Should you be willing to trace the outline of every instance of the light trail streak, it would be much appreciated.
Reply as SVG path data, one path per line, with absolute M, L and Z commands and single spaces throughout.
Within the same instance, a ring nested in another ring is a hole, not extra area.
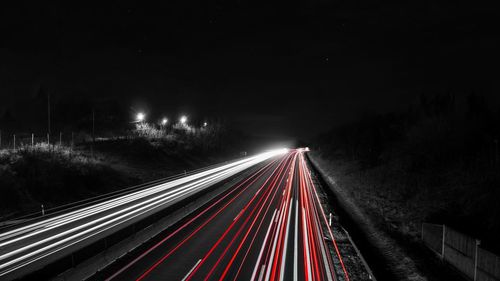
M 313 181 L 302 149 L 288 151 L 275 151 L 240 160 L 168 182 L 152 186 L 56 216 L 0 234 L 0 276 L 61 253 L 68 253 L 73 246 L 83 246 L 174 204 L 242 171 L 272 158 L 269 162 L 195 211 L 161 237 L 151 246 L 143 250 L 123 266 L 107 275 L 106 280 L 119 279 L 154 279 L 162 275 L 166 268 L 176 267 L 175 262 L 180 256 L 183 261 L 181 273 L 173 272 L 177 280 L 257 280 L 298 280 L 317 281 L 322 280 L 337 281 L 337 269 L 343 280 L 349 281 L 349 276 Z M 183 250 L 199 246 L 189 255 L 183 257 Z M 341 270 L 334 267 L 333 259 L 340 262 Z M 329 248 L 332 243 L 336 253 L 331 254 Z M 326 241 L 326 235 L 333 241 Z
M 0 233 L 0 277 L 7 275 L 11 278 L 16 278 L 50 263 L 93 242 L 134 223 L 161 210 L 257 164 L 284 153 L 283 150 L 268 152 L 224 165 L 165 183 L 149 187 L 124 195 L 41 220 L 15 229 Z

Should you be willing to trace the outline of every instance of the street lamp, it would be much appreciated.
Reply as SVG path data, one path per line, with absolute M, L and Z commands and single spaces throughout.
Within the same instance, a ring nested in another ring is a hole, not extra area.
M 141 112 L 137 114 L 136 117 L 136 121 L 139 122 L 143 122 L 145 119 L 145 114 Z
M 203 127 L 205 127 L 209 124 L 206 122 L 205 122 L 203 123 Z
M 180 123 L 184 125 L 185 123 L 186 125 L 187 120 L 187 116 L 184 115 L 180 117 Z
M 163 126 L 167 124 L 168 123 L 168 119 L 167 118 L 163 118 L 161 122 L 161 123 Z

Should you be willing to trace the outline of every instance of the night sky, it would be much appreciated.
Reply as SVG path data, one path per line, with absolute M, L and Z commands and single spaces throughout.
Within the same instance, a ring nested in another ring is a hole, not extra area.
M 174 117 L 181 113 L 199 117 L 216 116 L 225 118 L 249 133 L 260 136 L 309 139 L 334 126 L 348 122 L 366 112 L 384 112 L 403 109 L 420 95 L 452 92 L 460 95 L 475 92 L 498 100 L 499 35 L 496 27 L 499 11 L 479 2 L 451 1 L 326 1 L 277 1 L 235 1 L 165 1 L 160 5 L 147 4 L 142 1 L 109 1 L 93 6 L 84 2 L 51 4 L 41 3 L 0 8 L 0 114 L 9 108 L 19 121 L 40 118 L 23 109 L 23 103 L 34 95 L 41 85 L 59 97 L 82 96 L 94 99 L 114 98 L 134 108 Z

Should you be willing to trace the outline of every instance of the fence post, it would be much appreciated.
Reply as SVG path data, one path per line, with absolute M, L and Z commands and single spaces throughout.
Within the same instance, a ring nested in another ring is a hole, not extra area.
M 446 231 L 446 227 L 443 223 L 442 241 L 442 248 L 441 259 L 444 260 L 445 258 L 445 245 Z
M 477 275 L 478 259 L 478 248 L 481 242 L 480 240 L 476 239 L 475 248 L 474 266 L 474 281 L 478 280 L 477 279 Z
M 31 136 L 31 145 L 33 148 L 34 144 L 34 133 L 32 133 Z
M 16 136 L 14 133 L 13 138 L 13 148 L 15 151 L 16 147 Z
M 47 144 L 50 145 L 50 133 L 47 133 Z

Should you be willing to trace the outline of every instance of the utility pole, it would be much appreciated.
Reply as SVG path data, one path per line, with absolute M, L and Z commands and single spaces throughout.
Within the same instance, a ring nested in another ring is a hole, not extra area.
M 93 107 L 92 112 L 92 136 L 91 153 L 91 157 L 94 157 L 94 153 L 95 137 L 95 110 Z
M 47 107 L 48 125 L 47 129 L 48 127 L 48 134 L 50 137 L 51 129 L 51 124 L 50 107 L 50 93 L 47 93 Z
M 95 143 L 95 109 L 93 109 L 92 112 L 92 139 L 94 145 Z

